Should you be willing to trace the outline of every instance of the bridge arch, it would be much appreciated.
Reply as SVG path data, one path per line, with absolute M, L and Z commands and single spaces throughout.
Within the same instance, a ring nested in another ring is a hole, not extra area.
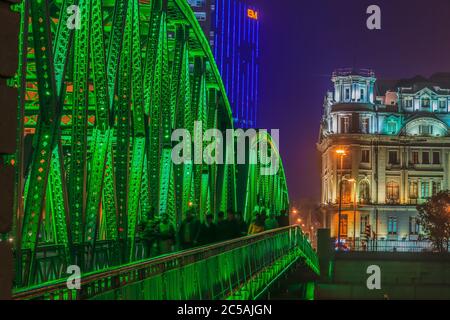
M 60 251 L 62 265 L 79 263 L 83 270 L 93 270 L 96 262 L 93 256 L 84 254 L 104 245 L 111 246 L 117 265 L 135 260 L 135 249 L 140 223 L 167 213 L 174 227 L 178 228 L 187 211 L 194 210 L 201 215 L 226 209 L 249 212 L 258 192 L 270 209 L 278 212 L 288 206 L 287 187 L 283 169 L 271 179 L 251 174 L 242 188 L 235 164 L 219 164 L 209 165 L 190 163 L 175 165 L 171 160 L 171 133 L 178 128 L 185 128 L 194 136 L 195 122 L 203 122 L 202 131 L 212 128 L 221 130 L 234 129 L 231 108 L 217 67 L 207 40 L 189 5 L 183 0 L 121 0 L 111 1 L 79 1 L 81 24 L 79 29 L 72 30 L 67 27 L 69 1 L 53 2 L 51 9 L 47 2 L 18 5 L 21 16 L 20 64 L 15 82 L 19 95 L 17 140 L 18 146 L 15 155 L 8 159 L 16 171 L 16 218 L 13 236 L 19 258 L 19 284 L 28 285 L 46 280 L 35 277 L 39 268 L 35 261 L 43 246 L 55 245 Z M 238 192 L 246 195 L 245 202 L 239 201 Z M 271 141 L 268 136 L 261 139 Z
M 240 181 L 239 185 L 245 188 L 244 209 L 244 216 L 247 221 L 251 221 L 256 212 L 266 212 L 277 215 L 287 214 L 289 209 L 289 199 L 287 183 L 284 169 L 281 157 L 278 148 L 271 135 L 266 131 L 259 131 L 250 142 L 250 160 L 245 169 L 246 174 L 244 177 L 245 181 Z M 266 160 L 262 159 L 266 156 Z

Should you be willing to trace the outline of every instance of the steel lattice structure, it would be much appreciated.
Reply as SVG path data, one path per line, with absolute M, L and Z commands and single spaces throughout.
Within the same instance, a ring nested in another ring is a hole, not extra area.
M 203 121 L 203 130 L 214 128 L 222 130 L 234 128 L 227 96 L 207 40 L 186 0 L 33 0 L 14 6 L 21 14 L 20 62 L 17 74 L 11 84 L 19 90 L 17 152 L 7 160 L 16 168 L 16 218 L 14 235 L 22 285 L 32 283 L 37 248 L 47 244 L 58 244 L 63 248 L 60 254 L 66 265 L 72 263 L 80 244 L 95 248 L 97 241 L 106 240 L 119 243 L 117 254 L 123 263 L 133 260 L 137 224 L 148 212 L 167 213 L 176 227 L 192 206 L 201 214 L 229 209 L 242 211 L 249 220 L 256 205 L 264 205 L 277 214 L 288 207 L 287 185 L 282 167 L 276 175 L 264 176 L 259 173 L 259 165 L 225 165 L 173 164 L 171 158 L 172 143 L 171 134 L 175 128 L 186 128 L 193 134 L 195 121 Z M 79 28 L 68 28 L 72 5 L 77 5 L 80 13 Z M 268 135 L 262 135 L 258 137 L 267 141 L 272 152 L 277 152 Z M 94 261 L 83 261 L 83 265 L 92 265 Z M 22 252 L 28 252 L 25 259 Z

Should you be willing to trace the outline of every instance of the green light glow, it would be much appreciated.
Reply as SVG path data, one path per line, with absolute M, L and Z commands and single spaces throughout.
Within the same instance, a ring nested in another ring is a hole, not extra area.
M 231 208 L 242 212 L 247 220 L 251 220 L 255 205 L 263 205 L 276 214 L 289 207 L 287 186 L 283 168 L 274 176 L 260 176 L 260 165 L 173 165 L 170 155 L 172 130 L 185 127 L 193 133 L 195 121 L 203 121 L 203 131 L 211 128 L 230 129 L 234 127 L 229 102 L 209 45 L 190 7 L 185 0 L 151 1 L 151 5 L 135 0 L 102 1 L 98 0 L 80 0 L 81 27 L 78 31 L 67 28 L 68 8 L 73 1 L 65 0 L 52 3 L 51 9 L 47 2 L 32 1 L 16 6 L 21 13 L 20 66 L 15 80 L 24 109 L 19 111 L 18 126 L 19 147 L 13 159 L 17 170 L 16 196 L 17 218 L 15 229 L 23 256 L 17 262 L 17 287 L 25 287 L 57 279 L 57 274 L 42 278 L 38 275 L 41 267 L 36 261 L 36 253 L 48 244 L 59 247 L 58 271 L 73 263 L 80 264 L 84 272 L 96 271 L 94 257 L 76 248 L 88 248 L 94 252 L 100 241 L 110 244 L 115 259 L 122 264 L 134 261 L 137 226 L 152 209 L 158 214 L 167 213 L 176 228 L 191 205 L 203 214 Z M 24 152 L 23 129 L 33 137 L 33 151 L 29 164 L 22 161 Z M 172 274 L 167 281 L 174 286 L 179 280 Z M 190 289 L 185 289 L 185 295 L 190 296 Z M 270 141 L 270 135 L 260 138 Z M 153 280 L 156 287 L 160 280 Z

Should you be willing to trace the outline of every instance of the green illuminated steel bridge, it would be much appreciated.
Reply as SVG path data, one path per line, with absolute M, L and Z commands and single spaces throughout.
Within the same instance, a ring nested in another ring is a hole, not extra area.
M 171 157 L 173 143 L 170 136 L 175 129 L 185 128 L 194 136 L 195 122 L 202 121 L 203 133 L 208 129 L 233 129 L 233 120 L 224 87 L 207 40 L 186 0 L 32 0 L 11 6 L 20 14 L 19 69 L 7 83 L 18 91 L 18 122 L 16 152 L 3 158 L 15 171 L 15 216 L 13 230 L 7 238 L 13 243 L 16 266 L 15 292 L 17 298 L 98 298 L 127 296 L 145 298 L 216 298 L 233 297 L 256 298 L 263 287 L 300 258 L 312 272 L 318 273 L 317 257 L 299 228 L 293 227 L 149 260 L 143 256 L 136 226 L 151 212 L 156 215 L 167 214 L 176 230 L 188 210 L 196 210 L 202 220 L 207 212 L 215 213 L 229 209 L 242 212 L 246 221 L 251 221 L 255 206 L 263 206 L 277 215 L 289 208 L 289 199 L 283 166 L 275 175 L 261 175 L 262 164 L 173 164 Z M 83 271 L 83 291 L 73 292 L 64 287 L 65 269 L 70 265 L 79 265 Z M 271 155 L 280 156 L 269 134 L 261 133 L 250 144 L 265 141 Z M 190 286 L 184 282 L 207 273 L 209 281 Z M 150 293 L 145 293 L 144 287 L 156 288 Z M 173 287 L 166 293 L 164 283 Z M 175 288 L 184 283 L 177 296 Z

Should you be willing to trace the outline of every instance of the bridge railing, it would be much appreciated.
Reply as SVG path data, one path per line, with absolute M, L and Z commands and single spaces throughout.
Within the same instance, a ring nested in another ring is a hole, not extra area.
M 27 268 L 21 268 L 21 265 L 29 264 L 32 257 L 31 250 L 20 250 L 21 261 L 17 261 L 18 255 L 18 251 L 13 252 L 17 263 L 16 264 L 16 275 L 14 287 L 19 288 L 23 286 L 21 279 L 29 278 L 31 281 L 30 285 L 40 284 L 61 279 L 67 277 L 67 268 L 70 264 L 79 266 L 81 270 L 90 272 L 102 270 L 108 267 L 121 265 L 120 257 L 117 253 L 119 250 L 119 243 L 115 241 L 98 241 L 94 249 L 90 244 L 78 244 L 73 246 L 72 250 L 73 260 L 69 264 L 66 259 L 66 254 L 64 245 L 52 244 L 41 245 L 37 247 L 35 258 L 33 263 L 35 264 L 34 273 L 31 277 L 28 277 Z M 137 243 L 136 248 L 141 248 L 143 244 Z
M 21 290 L 15 292 L 15 299 L 50 299 L 54 300 L 77 299 L 140 299 L 157 300 L 161 299 L 174 300 L 224 299 L 243 294 L 245 299 L 253 298 L 282 271 L 301 258 L 310 269 L 318 273 L 318 259 L 308 240 L 298 226 L 291 226 L 213 245 L 198 248 L 157 258 L 128 264 L 120 267 L 110 268 L 100 272 L 83 275 L 80 282 L 80 289 L 69 289 L 66 280 L 61 280 Z

